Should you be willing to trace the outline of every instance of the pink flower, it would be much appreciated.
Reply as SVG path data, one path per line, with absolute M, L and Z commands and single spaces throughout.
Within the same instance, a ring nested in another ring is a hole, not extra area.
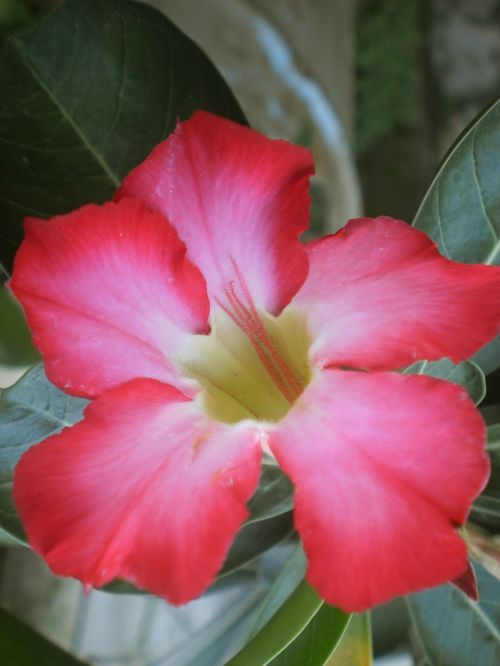
M 498 333 L 500 320 L 499 269 L 457 264 L 442 257 L 426 235 L 390 217 L 353 220 L 337 234 L 303 246 L 297 238 L 308 226 L 308 178 L 314 172 L 309 152 L 200 111 L 183 124 L 126 178 L 115 203 L 88 206 L 48 221 L 27 219 L 26 237 L 17 256 L 11 288 L 22 304 L 51 381 L 70 394 L 94 398 L 82 421 L 28 450 L 16 468 L 14 496 L 31 544 L 57 574 L 76 577 L 88 585 L 101 586 L 118 576 L 178 604 L 197 597 L 211 584 L 247 514 L 246 503 L 258 484 L 262 447 L 271 452 L 295 486 L 295 522 L 309 560 L 307 579 L 328 602 L 356 612 L 393 597 L 459 577 L 467 568 L 466 545 L 457 533 L 488 476 L 484 423 L 462 387 L 432 378 L 395 372 L 419 358 L 465 360 Z

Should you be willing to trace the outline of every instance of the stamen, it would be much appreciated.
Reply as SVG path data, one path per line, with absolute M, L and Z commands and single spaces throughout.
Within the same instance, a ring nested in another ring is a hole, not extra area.
M 302 392 L 303 386 L 274 345 L 265 328 L 257 310 L 245 281 L 235 261 L 231 258 L 239 286 L 243 294 L 246 304 L 239 298 L 235 288 L 235 281 L 230 281 L 229 285 L 224 292 L 230 307 L 228 307 L 217 298 L 219 305 L 241 330 L 245 333 L 266 370 L 277 387 L 288 402 L 292 405 Z

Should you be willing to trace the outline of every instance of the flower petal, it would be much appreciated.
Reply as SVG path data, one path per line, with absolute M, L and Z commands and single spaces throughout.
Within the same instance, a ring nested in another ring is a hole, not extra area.
M 150 212 L 143 203 L 129 199 L 118 204 L 89 205 L 67 215 L 55 217 L 48 221 L 29 219 L 26 224 L 26 236 L 17 255 L 10 287 L 23 306 L 37 346 L 43 355 L 49 379 L 68 392 L 77 395 L 92 397 L 113 386 L 138 376 L 150 377 L 180 385 L 169 355 L 175 352 L 188 333 L 206 332 L 209 307 L 204 280 L 198 270 L 186 258 L 184 245 L 163 217 Z
M 84 420 L 30 449 L 21 459 L 15 471 L 14 497 L 32 547 L 43 556 L 56 574 L 78 578 L 86 585 L 101 586 L 118 576 L 178 604 L 186 602 L 201 594 L 212 581 L 223 562 L 233 538 L 248 513 L 245 504 L 257 486 L 260 466 L 260 448 L 257 434 L 247 426 L 231 427 L 207 420 L 197 410 L 196 404 L 172 387 L 153 380 L 139 379 L 110 390 L 95 400 L 86 410 Z
M 385 217 L 350 221 L 339 233 L 308 245 L 310 269 L 306 282 L 292 303 L 308 310 L 308 323 L 315 342 L 310 350 L 313 361 L 323 367 L 331 365 L 380 370 L 401 368 L 419 359 L 435 360 L 446 356 L 457 362 L 468 358 L 496 335 L 500 327 L 500 269 L 496 267 L 460 264 L 443 258 L 432 241 L 421 232 L 400 221 Z
M 308 580 L 328 602 L 349 611 L 360 611 L 390 598 L 457 578 L 467 569 L 466 546 L 454 529 L 466 519 L 471 503 L 485 484 L 489 465 L 484 452 L 485 425 L 462 387 L 429 377 L 381 373 L 372 374 L 327 370 L 317 375 L 292 410 L 270 435 L 270 447 L 284 471 L 295 483 L 295 521 L 309 561 Z
M 148 158 L 126 178 L 116 197 L 133 196 L 146 201 L 152 209 L 164 212 L 188 247 L 188 256 L 201 270 L 206 280 L 210 297 L 224 299 L 225 290 L 242 275 L 257 307 L 278 315 L 304 281 L 307 271 L 307 257 L 297 237 L 307 228 L 309 206 L 308 183 L 313 167 L 309 151 L 282 141 L 273 141 L 254 131 L 200 110 L 189 120 L 178 125 L 176 132 L 156 148 Z

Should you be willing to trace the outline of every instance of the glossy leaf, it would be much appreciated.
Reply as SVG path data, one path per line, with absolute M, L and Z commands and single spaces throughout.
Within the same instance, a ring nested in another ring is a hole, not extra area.
M 295 590 L 281 607 L 253 638 L 228 662 L 226 666 L 265 666 L 290 645 L 307 626 L 323 604 L 322 600 L 306 581 L 302 581 Z
M 24 539 L 24 532 L 12 502 L 11 492 L 14 468 L 20 456 L 32 445 L 67 426 L 71 425 L 80 419 L 87 401 L 69 396 L 58 389 L 47 380 L 41 363 L 28 371 L 16 384 L 0 392 L 0 526 L 18 538 Z
M 21 309 L 15 300 L 5 287 L 0 287 L 0 363 L 4 365 L 15 365 L 20 366 L 27 365 L 31 365 L 39 360 L 39 356 L 33 346 L 30 334 Z
M 102 202 L 110 198 L 126 174 L 146 157 L 153 147 L 173 130 L 178 119 L 185 119 L 200 107 L 244 123 L 242 112 L 224 81 L 200 49 L 160 13 L 144 4 L 123 0 L 68 0 L 31 30 L 8 40 L 0 55 L 0 218 L 2 222 L 0 238 L 0 260 L 8 270 L 22 234 L 21 223 L 25 215 L 44 217 L 72 210 L 88 202 Z
M 4 610 L 0 608 L 0 663 L 9 666 L 84 666 L 84 663 L 58 647 L 33 630 L 33 629 Z
M 498 100 L 472 123 L 456 142 L 445 157 L 413 221 L 413 225 L 426 233 L 437 243 L 442 254 L 452 259 L 468 263 L 480 263 L 500 265 L 500 190 L 498 176 L 498 162 L 500 151 L 500 100 Z M 474 357 L 486 373 L 500 366 L 500 343 L 497 341 Z
M 500 582 L 490 575 L 481 567 L 476 567 L 478 580 L 480 601 L 477 605 L 455 587 L 448 585 L 426 591 L 406 598 L 408 608 L 413 626 L 413 633 L 419 656 L 430 666 L 474 666 L 500 663 L 500 606 L 498 602 L 500 595 Z
M 419 361 L 413 364 L 403 372 L 410 374 L 423 374 L 442 379 L 461 385 L 467 390 L 473 401 L 477 404 L 484 398 L 486 391 L 486 382 L 481 368 L 471 361 L 465 361 L 459 364 L 454 364 L 448 359 L 443 359 L 434 362 L 424 361 Z
M 340 650 L 348 631 L 350 616 L 339 609 L 324 603 L 305 628 L 289 646 L 270 662 L 270 666 L 289 666 L 293 664 L 304 666 L 323 666 L 337 663 L 341 666 L 347 664 L 354 666 L 368 666 L 371 662 L 351 660 L 335 661 L 336 651 Z M 356 658 L 357 652 L 347 653 Z M 335 651 L 334 657 L 330 660 L 330 658 Z
M 329 666 L 343 666 L 348 663 L 351 666 L 370 666 L 372 663 L 372 649 L 370 619 L 368 613 L 352 615 L 351 619 L 328 665 Z

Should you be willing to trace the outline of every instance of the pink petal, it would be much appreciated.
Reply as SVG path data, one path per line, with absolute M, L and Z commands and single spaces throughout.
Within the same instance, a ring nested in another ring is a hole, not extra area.
M 175 389 L 154 380 L 139 379 L 106 392 L 88 407 L 83 421 L 33 447 L 21 459 L 15 472 L 14 497 L 32 547 L 45 558 L 55 574 L 76 577 L 86 585 L 101 586 L 118 576 L 178 604 L 186 602 L 200 595 L 213 580 L 224 560 L 236 532 L 248 514 L 245 504 L 257 486 L 260 464 L 260 448 L 257 435 L 247 427 L 231 427 L 206 420 L 191 401 Z
M 467 265 L 449 261 L 441 256 L 432 242 L 421 232 L 400 221 L 385 217 L 354 220 L 338 233 L 308 246 L 310 272 L 304 285 L 293 301 L 295 305 L 308 309 L 308 321 L 315 343 L 310 351 L 314 361 L 321 366 L 331 365 L 380 370 L 401 368 L 419 359 L 435 360 L 446 356 L 457 362 L 469 357 L 495 336 L 500 328 L 500 268 L 480 265 Z
M 484 452 L 485 428 L 481 417 L 462 388 L 430 377 L 380 373 L 372 374 L 327 370 L 315 377 L 295 406 L 270 435 L 270 446 L 283 470 L 295 483 L 295 521 L 309 561 L 308 580 L 327 601 L 348 611 L 360 611 L 394 597 L 460 577 L 467 568 L 466 546 L 454 528 L 465 521 L 472 502 L 485 484 L 488 474 L 488 463 Z
M 141 201 L 127 200 L 117 204 L 89 205 L 67 215 L 55 217 L 48 221 L 29 219 L 26 224 L 26 236 L 16 258 L 11 288 L 24 307 L 34 339 L 44 358 L 49 378 L 69 393 L 92 397 L 112 386 L 141 375 L 178 384 L 177 374 L 169 358 L 189 333 L 206 332 L 209 308 L 205 284 L 198 270 L 186 258 L 184 245 L 163 217 L 148 211 Z
M 176 132 L 156 148 L 148 158 L 126 178 L 117 196 L 132 196 L 143 199 L 152 209 L 160 211 L 168 217 L 188 247 L 188 255 L 201 270 L 207 282 L 209 294 L 212 298 L 224 299 L 225 290 L 239 278 L 237 268 L 244 277 L 256 306 L 277 314 L 289 301 L 303 282 L 307 272 L 307 257 L 297 237 L 307 228 L 309 206 L 308 181 L 314 169 L 309 151 L 282 141 L 273 141 L 254 131 L 208 113 L 200 111 L 178 126 Z

